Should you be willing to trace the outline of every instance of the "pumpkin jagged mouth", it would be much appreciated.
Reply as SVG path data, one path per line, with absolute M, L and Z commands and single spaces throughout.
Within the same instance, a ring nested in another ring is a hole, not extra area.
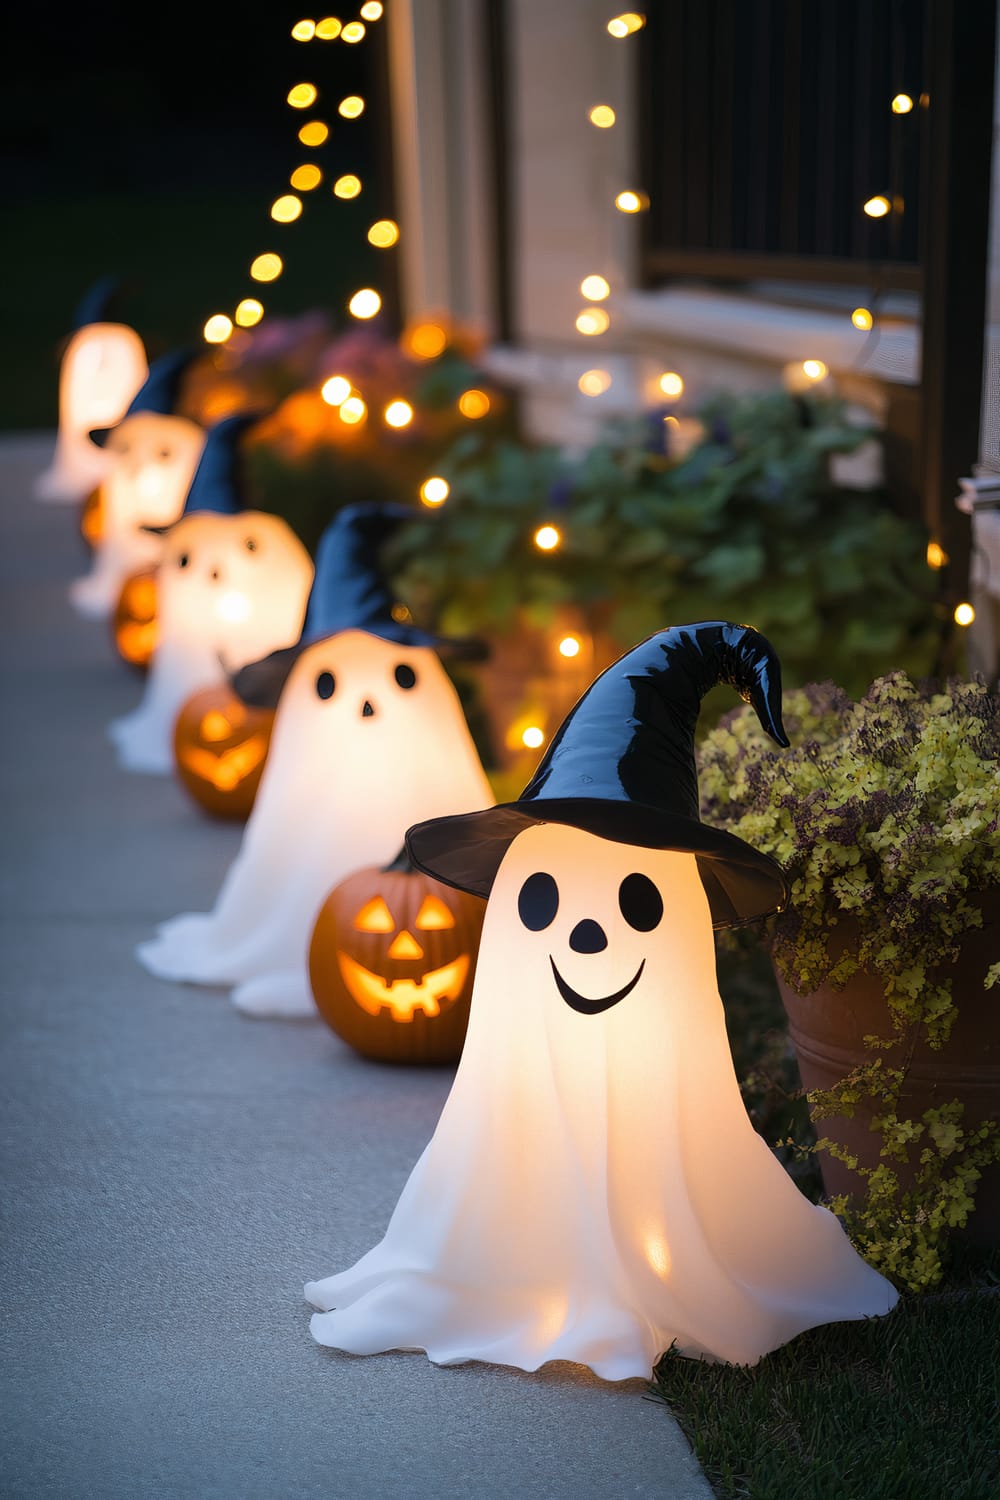
M 623 987 L 611 995 L 590 999 L 581 995 L 566 982 L 550 955 L 550 962 L 557 987 L 562 998 L 573 1010 L 585 1015 L 596 1015 L 612 1007 L 622 1000 L 633 990 L 644 970 L 645 959 L 642 960 L 633 978 Z
M 220 791 L 231 791 L 251 774 L 263 760 L 267 751 L 267 743 L 263 737 L 254 735 L 242 743 L 229 748 L 218 755 L 195 746 L 183 747 L 180 753 L 181 761 L 194 773 L 200 776 Z
M 377 1017 L 384 1008 L 389 1007 L 393 1021 L 410 1021 L 418 1009 L 431 1018 L 440 1015 L 442 1008 L 452 1004 L 461 992 L 466 980 L 470 961 L 468 955 L 462 955 L 451 963 L 425 974 L 420 980 L 404 979 L 388 981 L 368 970 L 344 953 L 338 951 L 337 958 L 345 985 L 357 1004 L 370 1015 Z

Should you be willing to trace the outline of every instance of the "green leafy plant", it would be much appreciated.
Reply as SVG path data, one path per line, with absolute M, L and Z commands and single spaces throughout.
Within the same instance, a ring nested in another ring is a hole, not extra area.
M 880 1143 L 880 1160 L 871 1167 L 827 1137 L 816 1143 L 859 1173 L 867 1188 L 860 1204 L 839 1195 L 832 1203 L 868 1260 L 911 1291 L 938 1283 L 949 1233 L 966 1225 L 983 1167 L 1000 1159 L 1000 1134 L 995 1123 L 968 1124 L 959 1101 L 946 1102 L 913 1120 L 899 1107 L 914 1043 L 940 1050 L 949 1037 L 958 1014 L 951 973 L 965 935 L 983 925 L 982 900 L 1000 893 L 1000 697 L 980 681 L 917 682 L 898 670 L 875 680 L 859 703 L 830 682 L 812 683 L 784 694 L 784 717 L 793 748 L 776 751 L 748 707 L 729 713 L 700 741 L 699 754 L 702 815 L 776 858 L 789 874 L 789 907 L 770 922 L 770 952 L 775 967 L 793 992 L 807 996 L 825 984 L 838 991 L 859 971 L 878 977 L 885 994 L 886 1033 L 865 1038 L 872 1057 L 829 1090 L 809 1092 L 812 1119 L 849 1118 L 867 1107 Z M 1000 963 L 983 964 L 983 991 L 1000 983 Z
M 743 620 L 782 641 L 787 681 L 800 682 L 828 674 L 858 690 L 890 659 L 920 672 L 929 666 L 937 634 L 933 578 L 925 563 L 925 529 L 895 513 L 884 491 L 848 489 L 833 480 L 831 461 L 878 437 L 870 428 L 852 425 L 842 402 L 832 398 L 793 397 L 781 391 L 749 396 L 718 395 L 699 411 L 703 437 L 684 456 L 672 455 L 661 412 L 623 426 L 578 455 L 505 437 L 493 442 L 469 432 L 444 452 L 439 469 L 452 488 L 443 510 L 419 518 L 394 540 L 386 555 L 396 586 L 415 613 L 458 632 L 506 630 L 518 616 L 546 626 L 561 605 L 571 604 L 624 650 L 671 621 L 712 617 Z M 546 523 L 560 531 L 561 543 L 546 553 L 534 545 L 534 533 Z

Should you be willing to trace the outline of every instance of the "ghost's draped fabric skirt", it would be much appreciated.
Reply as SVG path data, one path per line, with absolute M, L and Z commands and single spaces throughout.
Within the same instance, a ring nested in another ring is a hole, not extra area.
M 607 855 L 611 893 L 630 872 L 645 871 L 669 897 L 661 924 L 648 936 L 616 929 L 614 909 L 601 913 L 608 951 L 577 961 L 576 973 L 596 976 L 588 994 L 611 993 L 645 956 L 644 972 L 623 1001 L 599 1014 L 579 1015 L 556 993 L 549 954 L 573 962 L 566 938 L 575 919 L 597 913 L 592 892 L 596 857 L 580 833 L 548 827 L 520 835 L 507 857 L 487 907 L 464 1053 L 435 1133 L 410 1175 L 382 1240 L 351 1268 L 305 1286 L 313 1336 L 322 1344 L 360 1355 L 400 1348 L 423 1350 L 439 1364 L 474 1359 L 533 1369 L 550 1360 L 578 1360 L 606 1379 L 645 1377 L 672 1343 L 682 1354 L 747 1365 L 816 1324 L 887 1314 L 898 1298 L 894 1288 L 859 1256 L 833 1213 L 806 1200 L 745 1114 L 715 979 L 711 925 L 692 857 L 638 849 Z M 516 924 L 516 892 L 529 871 L 559 871 L 560 915 L 534 935 Z

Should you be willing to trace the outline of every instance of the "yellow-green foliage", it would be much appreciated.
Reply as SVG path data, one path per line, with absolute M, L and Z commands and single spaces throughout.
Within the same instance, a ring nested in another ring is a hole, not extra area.
M 899 1117 L 897 1107 L 906 1070 L 887 1067 L 877 1052 L 901 1041 L 945 1045 L 956 1016 L 950 971 L 964 934 L 982 924 L 981 896 L 1000 887 L 1000 699 L 982 683 L 958 680 L 923 686 L 899 671 L 876 680 L 860 702 L 852 702 L 832 683 L 812 684 L 784 695 L 784 719 L 793 748 L 777 751 L 748 707 L 734 711 L 703 739 L 699 749 L 702 816 L 776 858 L 788 873 L 792 899 L 770 930 L 772 961 L 794 991 L 807 995 L 825 983 L 839 989 L 860 968 L 883 982 L 890 1026 L 885 1036 L 866 1038 L 874 1057 L 831 1090 L 809 1094 L 813 1119 L 852 1115 L 861 1103 L 873 1109 L 883 1158 L 876 1168 L 861 1167 L 827 1139 L 817 1143 L 860 1171 L 868 1188 L 862 1205 L 834 1201 L 863 1254 L 899 1284 L 914 1291 L 937 1283 L 948 1230 L 965 1225 L 983 1165 L 1000 1158 L 1000 1133 L 994 1124 L 967 1128 L 958 1102 L 927 1112 L 919 1121 Z M 983 968 L 984 991 L 1000 982 L 1000 962 Z M 894 1163 L 912 1168 L 913 1184 L 903 1189 Z

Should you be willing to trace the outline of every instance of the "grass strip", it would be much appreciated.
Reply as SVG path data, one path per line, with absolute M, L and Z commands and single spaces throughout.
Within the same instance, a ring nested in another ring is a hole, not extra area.
M 904 1298 L 888 1317 L 820 1327 L 806 1332 L 749 1368 L 711 1363 L 668 1352 L 655 1369 L 650 1392 L 669 1405 L 720 1500 L 996 1500 L 1000 1495 L 1000 1289 L 995 1271 L 986 1271 L 978 1287 L 959 1287 L 940 1295 Z

